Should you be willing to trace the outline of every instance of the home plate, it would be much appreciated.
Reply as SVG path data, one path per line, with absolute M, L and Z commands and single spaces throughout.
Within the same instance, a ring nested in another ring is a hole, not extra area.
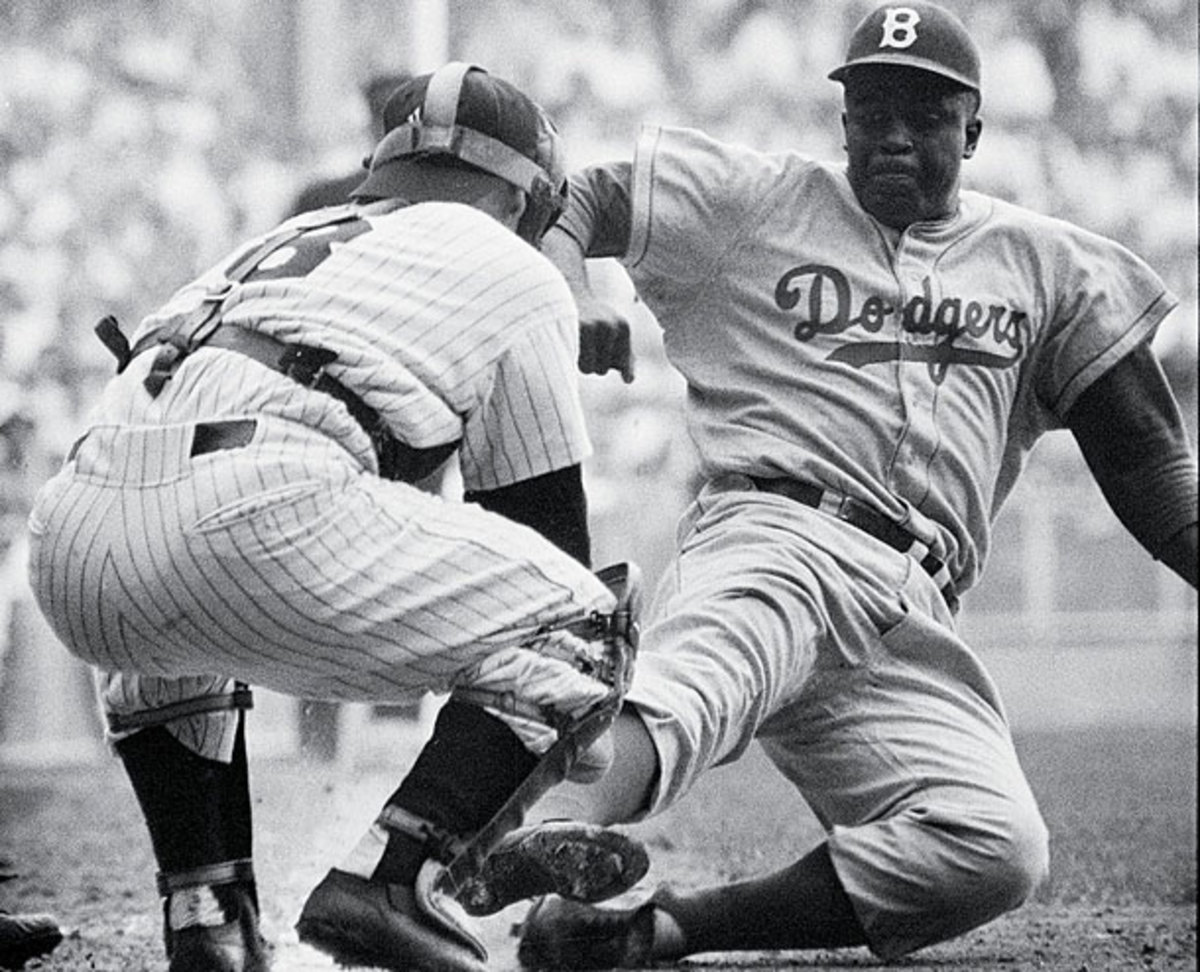
M 279 937 L 275 940 L 274 967 L 287 972 L 326 972 L 340 968 L 331 957 L 299 941 L 294 929 Z

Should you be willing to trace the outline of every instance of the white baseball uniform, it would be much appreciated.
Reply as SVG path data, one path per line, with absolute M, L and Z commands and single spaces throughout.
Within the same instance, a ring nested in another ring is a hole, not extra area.
M 567 711 L 604 696 L 606 687 L 554 656 L 563 633 L 545 631 L 613 604 L 612 594 L 587 569 L 534 531 L 473 505 L 451 502 L 379 475 L 370 439 L 341 402 L 232 350 L 202 347 L 187 357 L 155 398 L 141 384 L 156 353 L 142 353 L 108 386 L 64 468 L 40 492 L 31 514 L 30 578 L 39 604 L 68 648 L 103 671 L 103 702 L 111 713 L 128 714 L 232 690 L 233 679 L 308 698 L 400 702 L 457 686 L 512 691 L 522 700 Z M 421 448 L 460 440 L 461 479 L 468 490 L 490 490 L 576 464 L 589 449 L 577 389 L 577 318 L 569 290 L 547 260 L 488 215 L 462 204 L 429 202 L 401 208 L 378 205 L 361 209 L 357 218 L 311 232 L 270 254 L 225 303 L 224 324 L 338 353 L 327 373 L 375 409 L 400 440 Z M 226 759 L 232 750 L 236 713 L 208 712 L 168 724 L 175 736 L 203 756 Z M 253 438 L 243 446 L 192 454 L 197 422 L 253 418 Z M 179 292 L 142 326 L 190 309 L 220 280 L 233 257 Z M 535 749 L 549 743 L 544 728 L 518 726 Z
M 898 233 L 876 222 L 858 205 L 843 169 L 792 153 L 763 154 L 680 129 L 644 129 L 633 164 L 630 243 L 623 263 L 663 331 L 668 358 L 687 379 L 688 419 L 707 484 L 680 523 L 677 550 L 645 623 L 638 669 L 628 699 L 645 717 L 662 763 L 655 812 L 679 799 L 705 768 L 735 759 L 756 737 L 828 828 L 831 856 L 875 951 L 891 957 L 972 928 L 1020 903 L 1046 865 L 1046 830 L 1016 757 L 1000 700 L 986 671 L 959 635 L 939 588 L 948 576 L 961 592 L 977 579 L 987 554 L 991 524 L 1039 434 L 1058 425 L 1083 390 L 1151 334 L 1176 301 L 1147 266 L 1114 242 L 971 191 L 955 216 Z M 916 540 L 909 555 L 833 515 L 847 495 Z M 816 486 L 816 507 L 767 489 L 781 479 Z M 931 556 L 945 565 L 938 581 L 918 561 Z

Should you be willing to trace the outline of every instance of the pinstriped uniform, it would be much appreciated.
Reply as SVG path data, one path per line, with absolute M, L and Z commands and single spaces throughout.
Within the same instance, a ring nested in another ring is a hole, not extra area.
M 106 389 L 73 456 L 40 493 L 31 515 L 30 580 L 40 605 L 66 646 L 101 670 L 103 702 L 112 713 L 138 712 L 171 701 L 231 691 L 233 679 L 305 697 L 396 702 L 478 681 L 481 663 L 507 651 L 531 655 L 530 690 L 584 677 L 520 646 L 542 646 L 541 630 L 612 606 L 612 595 L 589 571 L 535 532 L 475 506 L 447 501 L 404 483 L 380 478 L 369 438 L 342 403 L 235 352 L 203 347 L 187 358 L 154 399 L 141 385 L 154 354 L 140 354 Z M 458 440 L 463 484 L 470 491 L 497 488 L 578 463 L 589 449 L 575 379 L 577 324 L 569 290 L 547 261 L 492 218 L 462 204 L 428 203 L 397 209 L 366 207 L 361 218 L 309 235 L 271 254 L 225 304 L 224 323 L 338 352 L 327 372 L 375 409 L 404 443 L 422 448 Z M 178 739 L 209 758 L 228 758 L 237 715 L 211 711 L 169 724 Z M 190 456 L 196 422 L 242 418 L 258 422 L 248 445 Z M 222 275 L 222 266 L 172 297 L 160 314 L 184 312 Z M 564 707 L 577 703 L 571 691 L 603 694 L 604 686 L 589 681 L 564 689 Z

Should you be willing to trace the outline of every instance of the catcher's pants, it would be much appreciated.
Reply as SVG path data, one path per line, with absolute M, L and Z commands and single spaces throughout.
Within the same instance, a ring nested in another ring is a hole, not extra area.
M 228 694 L 236 680 L 297 696 L 354 701 L 410 702 L 426 690 L 447 691 L 459 686 L 513 694 L 520 701 L 572 714 L 605 696 L 608 687 L 551 655 L 569 635 L 549 629 L 614 606 L 614 597 L 590 571 L 532 530 L 472 505 L 451 502 L 369 473 L 335 441 L 296 422 L 260 415 L 248 445 L 192 455 L 194 425 L 96 426 L 83 438 L 62 470 L 40 491 L 30 517 L 30 579 L 36 599 L 58 635 L 72 652 L 101 670 L 102 699 L 110 714 L 137 713 L 187 699 Z M 172 722 L 169 727 L 184 744 L 209 758 L 229 758 L 237 713 L 216 711 Z M 538 723 L 503 715 L 535 753 L 549 746 L 554 732 Z
M 965 932 L 1020 904 L 1046 873 L 1047 833 L 1017 757 L 995 687 L 978 660 L 954 632 L 952 617 L 930 578 L 910 559 L 837 519 L 778 496 L 758 492 L 741 476 L 708 485 L 683 518 L 679 549 L 646 619 L 634 683 L 626 699 L 644 716 L 663 767 L 652 813 L 678 800 L 707 767 L 735 760 L 756 737 L 826 827 L 834 865 L 856 909 L 874 952 L 889 958 Z

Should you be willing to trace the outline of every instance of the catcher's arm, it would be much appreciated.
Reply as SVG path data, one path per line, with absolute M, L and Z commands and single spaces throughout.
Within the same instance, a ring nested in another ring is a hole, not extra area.
M 530 527 L 584 565 L 590 567 L 591 553 L 586 498 L 580 465 L 577 464 L 494 490 L 466 492 L 464 499 Z
M 583 373 L 603 375 L 610 370 L 617 370 L 627 384 L 634 379 L 634 357 L 631 344 L 629 321 L 622 312 L 596 295 L 587 276 L 586 258 L 623 257 L 628 245 L 631 215 L 629 189 L 632 168 L 627 162 L 591 167 L 572 177 L 567 211 L 542 239 L 541 251 L 558 267 L 574 294 L 580 317 L 579 367 Z
M 1150 552 L 1196 589 L 1198 576 L 1197 513 L 1198 494 L 1197 464 L 1177 402 L 1148 342 L 1124 358 L 1081 394 L 1066 417 L 1091 471 L 1113 511 L 1133 536 Z

